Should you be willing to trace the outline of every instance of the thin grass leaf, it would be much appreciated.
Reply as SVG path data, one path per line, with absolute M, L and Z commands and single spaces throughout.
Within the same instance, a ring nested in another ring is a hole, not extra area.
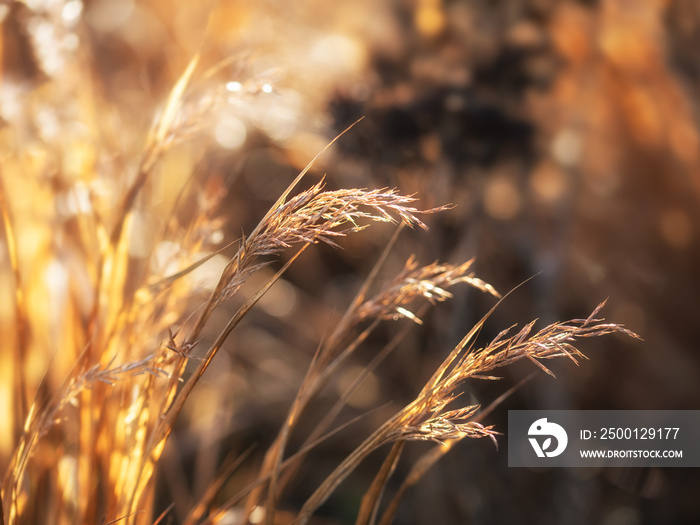
M 363 496 L 359 512 L 356 521 L 356 525 L 368 525 L 375 522 L 379 506 L 386 484 L 395 470 L 406 442 L 402 440 L 395 443 L 386 457 L 370 486 Z
M 16 383 L 13 387 L 14 397 L 16 401 L 14 408 L 14 413 L 11 420 L 14 427 L 13 433 L 15 442 L 21 440 L 22 430 L 21 425 L 26 420 L 28 413 L 28 388 L 26 382 L 26 364 L 28 352 L 29 339 L 28 316 L 21 272 L 20 268 L 17 243 L 3 180 L 0 173 L 0 216 L 3 222 L 5 237 L 5 243 L 15 284 L 14 303 L 14 311 L 17 343 L 14 349 L 15 357 L 12 362 L 15 367 L 12 377 Z
M 213 482 L 209 486 L 198 502 L 193 506 L 191 511 L 185 520 L 184 525 L 195 525 L 211 507 L 213 500 L 226 482 L 254 450 L 255 445 L 251 445 L 244 452 L 239 455 L 232 461 L 224 461 L 224 467 Z

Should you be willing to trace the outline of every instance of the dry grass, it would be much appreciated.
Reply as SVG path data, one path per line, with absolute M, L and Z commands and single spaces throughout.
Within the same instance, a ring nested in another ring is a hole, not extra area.
M 65 75 L 43 63 L 48 80 L 28 94 L 14 114 L 4 116 L 0 197 L 3 225 L 1 271 L 3 402 L 7 415 L 0 450 L 4 475 L 1 494 L 3 523 L 155 523 L 171 516 L 167 512 L 156 518 L 154 474 L 185 403 L 234 330 L 305 249 L 317 242 L 331 245 L 380 221 L 428 229 L 419 217 L 442 210 L 414 208 L 415 199 L 391 189 L 326 189 L 323 181 L 299 190 L 310 163 L 279 197 L 253 230 L 240 236 L 215 285 L 204 289 L 193 276 L 227 248 L 216 242 L 223 222 L 217 208 L 226 194 L 215 174 L 200 173 L 192 160 L 171 187 L 157 189 L 165 168 L 177 164 L 178 148 L 203 140 L 198 133 L 209 117 L 226 103 L 217 75 L 224 63 L 205 69 L 198 54 L 183 70 L 147 134 L 142 132 L 138 154 L 122 143 L 140 141 L 118 136 L 126 115 L 100 119 L 114 111 L 80 68 L 91 66 L 87 56 L 66 54 Z M 436 262 L 421 267 L 412 256 L 398 275 L 370 295 L 386 251 L 338 323 L 320 345 L 255 478 L 244 480 L 248 487 L 222 504 L 214 496 L 239 464 L 232 461 L 182 520 L 187 523 L 229 523 L 234 515 L 243 523 L 263 508 L 265 523 L 276 523 L 276 503 L 300 464 L 328 431 L 351 392 L 340 398 L 335 409 L 318 423 L 299 452 L 287 456 L 286 447 L 303 410 L 381 322 L 406 318 L 420 324 L 419 300 L 429 304 L 450 299 L 453 286 L 464 283 L 497 297 L 495 289 L 471 273 L 471 262 L 453 265 Z M 300 509 L 295 521 L 303 524 L 367 455 L 385 445 L 393 446 L 360 508 L 358 523 L 376 522 L 382 491 L 407 441 L 435 441 L 435 452 L 422 465 L 428 465 L 462 438 L 494 437 L 497 431 L 479 421 L 479 405 L 460 405 L 460 389 L 467 379 L 490 378 L 492 370 L 526 358 L 548 373 L 541 360 L 564 357 L 575 361 L 583 355 L 572 345 L 578 339 L 617 332 L 635 336 L 622 327 L 596 318 L 602 304 L 586 319 L 552 324 L 532 334 L 533 322 L 512 336 L 505 332 L 482 349 L 472 343 L 485 318 L 467 334 L 411 402 L 380 426 L 329 475 Z M 276 270 L 251 294 L 240 298 L 243 286 L 272 264 Z M 50 11 L 30 14 L 71 35 L 73 28 Z M 60 134 L 38 126 L 48 112 L 66 129 Z M 226 323 L 217 327 L 215 313 L 225 305 L 235 309 Z M 246 94 L 253 97 L 264 85 L 254 80 Z M 209 345 L 199 348 L 205 332 L 217 334 Z M 381 522 L 391 522 L 396 501 L 389 506 Z M 185 214 L 177 205 L 183 200 L 195 203 Z M 426 468 L 420 467 L 405 483 L 413 484 Z

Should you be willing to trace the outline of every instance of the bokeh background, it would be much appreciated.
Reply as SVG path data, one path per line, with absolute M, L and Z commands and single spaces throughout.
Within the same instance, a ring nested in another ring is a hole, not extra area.
M 527 280 L 490 317 L 478 339 L 484 344 L 508 326 L 538 318 L 544 323 L 585 316 L 606 297 L 605 317 L 639 333 L 644 342 L 614 336 L 580 344 L 591 361 L 552 363 L 556 381 L 540 372 L 485 420 L 505 433 L 508 409 L 699 409 L 700 359 L 697 334 L 700 306 L 700 5 L 696 0 L 394 0 L 342 2 L 302 1 L 29 0 L 2 3 L 2 81 L 0 103 L 3 137 L 25 137 L 31 144 L 27 161 L 47 166 L 44 180 L 9 182 L 18 223 L 36 221 L 37 199 L 48 199 L 99 171 L 107 200 L 120 173 L 128 173 L 155 113 L 194 54 L 201 53 L 202 64 L 194 82 L 199 94 L 215 97 L 214 111 L 196 112 L 196 138 L 169 151 L 147 191 L 171 204 L 180 185 L 191 177 L 203 197 L 222 195 L 220 243 L 250 231 L 299 170 L 334 137 L 363 116 L 312 168 L 312 181 L 326 173 L 329 187 L 395 187 L 419 197 L 422 209 L 452 203 L 455 208 L 426 218 L 430 232 L 404 231 L 378 278 L 389 279 L 412 253 L 425 265 L 437 259 L 457 263 L 476 256 L 476 274 L 504 293 Z M 163 509 L 174 500 L 176 520 L 203 491 L 225 456 L 258 445 L 240 472 L 222 492 L 222 499 L 246 484 L 275 435 L 317 345 L 349 303 L 395 229 L 378 226 L 342 241 L 342 250 L 319 246 L 307 251 L 235 333 L 190 400 L 161 463 L 159 501 Z M 612 525 L 698 522 L 700 474 L 694 469 L 508 469 L 504 436 L 498 451 L 487 440 L 462 442 L 407 494 L 396 523 L 552 524 L 598 523 Z M 423 327 L 413 326 L 396 351 L 364 382 L 342 419 L 380 408 L 315 450 L 280 506 L 293 512 L 353 446 L 415 394 L 453 346 L 495 302 L 476 291 L 456 289 L 454 299 L 425 313 Z M 350 523 L 385 451 L 380 451 L 347 480 L 319 514 L 319 523 Z M 303 417 L 310 426 L 377 351 L 411 321 L 405 320 L 383 326 Z M 468 394 L 486 406 L 535 368 L 525 363 L 503 371 L 504 380 L 468 384 Z M 399 480 L 429 445 L 412 444 L 396 471 Z M 51 232 L 29 236 L 27 253 L 50 245 Z M 167 205 L 150 211 L 143 224 L 158 223 Z M 82 126 L 100 128 L 100 145 Z M 303 420 L 290 448 L 304 441 Z M 86 90 L 101 104 L 83 104 Z

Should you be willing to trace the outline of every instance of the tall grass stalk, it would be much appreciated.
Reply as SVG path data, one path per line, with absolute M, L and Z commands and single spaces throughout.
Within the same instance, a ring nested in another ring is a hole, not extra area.
M 108 107 L 96 86 L 75 84 L 63 94 L 76 97 L 80 133 L 41 142 L 40 153 L 11 136 L 3 135 L 5 165 L 0 176 L 0 216 L 2 220 L 2 353 L 5 366 L 3 404 L 9 408 L 0 450 L 4 474 L 1 493 L 2 524 L 24 523 L 157 523 L 170 518 L 168 510 L 156 518 L 154 479 L 167 442 L 184 407 L 217 354 L 253 308 L 309 247 L 321 243 L 336 247 L 341 238 L 358 233 L 376 223 L 391 223 L 426 230 L 422 217 L 447 208 L 419 209 L 415 197 L 390 189 L 328 189 L 323 181 L 301 187 L 314 159 L 286 188 L 252 230 L 223 248 L 212 240 L 224 222 L 218 211 L 226 191 L 206 190 L 208 183 L 179 184 L 178 192 L 196 203 L 190 213 L 181 213 L 174 198 L 168 219 L 158 228 L 145 226 L 154 191 L 154 178 L 177 146 L 198 139 L 201 125 L 223 102 L 200 86 L 210 84 L 217 67 L 200 76 L 205 84 L 195 84 L 202 58 L 197 54 L 178 79 L 145 137 L 138 157 L 101 173 L 98 159 L 109 155 L 110 137 L 105 134 L 94 112 Z M 458 264 L 435 262 L 422 267 L 412 255 L 396 277 L 378 285 L 376 277 L 388 254 L 388 247 L 330 334 L 320 343 L 276 436 L 246 488 L 223 504 L 216 496 L 248 456 L 231 459 L 182 521 L 189 524 L 245 522 L 262 513 L 266 524 L 276 523 L 278 502 L 314 446 L 333 433 L 332 423 L 351 393 L 346 391 L 328 415 L 312 414 L 318 421 L 302 448 L 291 454 L 286 450 L 303 412 L 381 323 L 405 319 L 418 325 L 427 306 L 450 299 L 455 286 L 465 284 L 498 298 L 495 288 L 474 275 L 471 261 Z M 379 522 L 390 523 L 401 494 L 456 443 L 466 438 L 495 438 L 497 430 L 479 420 L 480 406 L 461 402 L 461 387 L 472 379 L 493 379 L 493 370 L 524 359 L 551 375 L 543 360 L 564 357 L 576 362 L 584 356 L 573 345 L 577 340 L 616 332 L 637 337 L 623 327 L 598 318 L 602 303 L 587 318 L 552 324 L 534 332 L 534 321 L 514 334 L 507 330 L 481 349 L 473 341 L 485 318 L 464 337 L 410 402 L 382 424 L 335 468 L 299 509 L 295 521 L 304 524 L 370 453 L 387 446 L 387 456 L 359 509 L 358 523 L 376 523 L 383 491 L 408 441 L 430 441 L 436 447 L 417 464 Z M 202 290 L 193 274 L 233 247 L 214 286 Z M 77 176 L 52 172 L 59 159 L 88 155 Z M 242 297 L 246 284 L 260 274 L 270 276 L 253 291 Z M 366 367 L 366 374 L 400 344 L 396 340 Z M 27 190 L 45 207 L 29 209 L 22 204 Z M 224 306 L 233 311 L 222 326 L 217 326 Z M 30 117 L 34 109 L 29 103 L 21 109 Z M 205 335 L 215 332 L 211 343 L 204 345 Z M 202 176 L 193 165 L 190 177 Z

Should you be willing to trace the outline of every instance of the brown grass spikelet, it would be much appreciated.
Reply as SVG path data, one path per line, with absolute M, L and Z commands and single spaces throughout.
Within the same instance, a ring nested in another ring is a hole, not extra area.
M 436 262 L 419 268 L 415 257 L 411 256 L 406 262 L 403 270 L 399 273 L 372 299 L 365 302 L 357 308 L 354 314 L 360 321 L 368 318 L 391 319 L 406 317 L 421 325 L 422 321 L 405 307 L 416 298 L 423 297 L 432 303 L 439 302 L 452 298 L 452 293 L 446 289 L 458 283 L 466 283 L 480 290 L 496 297 L 501 296 L 491 285 L 476 277 L 473 272 L 469 271 L 474 261 L 473 259 L 459 265 L 443 264 Z
M 371 190 L 351 189 L 324 191 L 324 182 L 320 181 L 269 212 L 250 236 L 242 240 L 242 246 L 224 272 L 215 292 L 217 296 L 216 303 L 220 304 L 231 297 L 252 273 L 265 266 L 268 262 L 253 263 L 263 257 L 276 255 L 295 244 L 314 244 L 320 242 L 335 246 L 333 239 L 360 231 L 368 226 L 362 221 L 396 222 L 392 213 L 398 216 L 404 224 L 426 228 L 425 224 L 416 217 L 417 213 L 433 213 L 438 210 L 421 211 L 407 205 L 415 201 L 413 197 L 399 195 L 396 190 Z
M 579 339 L 601 336 L 614 333 L 620 333 L 639 340 L 638 335 L 621 325 L 613 323 L 606 323 L 596 317 L 607 301 L 602 301 L 586 319 L 576 319 L 565 322 L 553 323 L 530 335 L 536 321 L 527 324 L 515 335 L 506 338 L 509 330 L 504 330 L 485 348 L 468 352 L 459 360 L 451 373 L 456 375 L 462 380 L 472 377 L 492 379 L 492 376 L 485 376 L 484 373 L 509 364 L 523 358 L 527 358 L 549 375 L 555 375 L 539 361 L 566 356 L 578 365 L 578 358 L 587 358 L 571 344 Z
M 577 364 L 577 359 L 586 357 L 571 344 L 579 339 L 615 333 L 620 333 L 635 338 L 640 336 L 617 324 L 605 323 L 596 317 L 606 302 L 597 306 L 587 318 L 554 323 L 530 335 L 536 321 L 529 323 L 515 335 L 507 337 L 508 330 L 503 331 L 485 347 L 478 349 L 467 346 L 490 313 L 473 328 L 453 350 L 438 368 L 416 399 L 381 426 L 333 471 L 305 503 L 297 517 L 300 522 L 305 523 L 313 512 L 326 500 L 335 489 L 357 466 L 371 452 L 388 443 L 415 440 L 428 440 L 443 443 L 448 440 L 456 441 L 468 437 L 475 438 L 488 437 L 495 441 L 495 430 L 470 419 L 478 412 L 479 406 L 470 406 L 454 409 L 447 408 L 460 397 L 458 389 L 466 380 L 473 378 L 497 379 L 487 373 L 522 359 L 530 360 L 547 373 L 553 375 L 540 361 L 565 356 Z
M 418 417 L 414 427 L 411 421 L 407 421 L 402 426 L 398 434 L 390 439 L 415 440 L 427 440 L 442 444 L 449 440 L 461 439 L 465 437 L 473 438 L 490 437 L 497 446 L 497 442 L 493 436 L 497 433 L 492 430 L 493 426 L 485 426 L 469 419 L 480 409 L 479 405 L 474 405 L 440 413 L 422 421 Z

